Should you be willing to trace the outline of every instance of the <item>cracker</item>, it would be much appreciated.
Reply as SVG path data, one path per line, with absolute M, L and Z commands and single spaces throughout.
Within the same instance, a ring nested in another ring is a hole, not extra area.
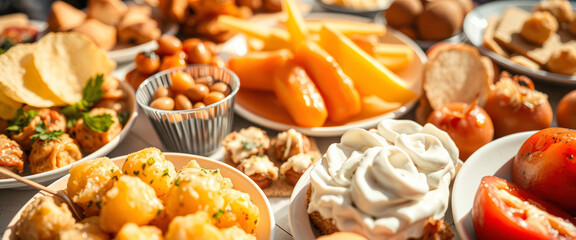
M 483 38 L 483 45 L 489 49 L 497 54 L 505 57 L 509 57 L 509 55 L 494 39 L 494 37 L 495 31 L 500 22 L 498 17 L 490 17 L 487 21 L 487 26 L 484 31 Z

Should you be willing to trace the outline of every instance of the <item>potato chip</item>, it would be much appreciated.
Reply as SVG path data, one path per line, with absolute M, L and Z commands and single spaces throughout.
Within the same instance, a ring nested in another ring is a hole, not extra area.
M 22 106 L 22 104 L 11 99 L 7 96 L 3 93 L 5 92 L 0 91 L 0 118 L 5 119 L 11 119 L 15 117 L 18 109 Z
M 25 103 L 37 107 L 50 107 L 64 104 L 46 85 L 39 74 L 34 64 L 34 53 L 37 49 L 34 44 L 17 44 L 8 51 L 0 56 L 0 89 L 5 95 L 14 100 L 21 103 Z
M 51 91 L 55 93 L 61 100 L 68 104 L 73 104 L 82 100 L 82 90 L 89 79 L 99 74 L 110 75 L 116 66 L 115 62 L 109 59 L 105 51 L 96 46 L 89 38 L 81 34 L 72 32 L 61 33 L 49 33 L 38 41 L 36 50 L 34 53 L 34 63 L 43 80 Z

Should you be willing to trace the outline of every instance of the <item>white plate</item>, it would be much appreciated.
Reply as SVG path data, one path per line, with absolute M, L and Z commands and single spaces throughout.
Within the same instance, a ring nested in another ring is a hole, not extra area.
M 316 3 L 328 11 L 347 14 L 361 15 L 362 16 L 371 17 L 385 10 L 389 7 L 392 2 L 392 0 L 388 0 L 383 6 L 377 8 L 369 9 L 357 9 L 349 7 L 339 5 L 335 4 L 328 4 L 326 3 L 322 0 L 316 0 Z
M 111 141 L 94 152 L 71 164 L 60 168 L 41 173 L 24 176 L 25 178 L 36 182 L 43 183 L 56 179 L 68 173 L 71 165 L 108 154 L 110 152 L 115 149 L 118 144 L 128 135 L 138 115 L 137 106 L 135 101 L 134 92 L 131 86 L 126 81 L 119 81 L 119 87 L 127 93 L 128 104 L 127 108 L 131 115 L 119 135 Z M 0 179 L 0 189 L 11 188 L 17 188 L 26 187 L 28 186 L 13 179 Z
M 196 160 L 201 167 L 211 169 L 219 169 L 224 177 L 230 178 L 235 189 L 249 194 L 252 202 L 259 208 L 260 215 L 260 219 L 255 232 L 257 239 L 274 239 L 274 234 L 275 222 L 274 213 L 268 199 L 261 189 L 248 177 L 243 173 L 227 164 L 219 161 L 195 155 L 180 153 L 172 153 L 166 152 L 162 154 L 173 163 L 176 169 L 180 169 L 192 160 Z M 24 208 L 30 204 L 33 198 L 44 195 L 42 193 L 38 193 L 25 204 L 9 223 L 6 232 L 2 235 L 2 240 L 10 240 L 17 239 L 15 235 L 15 225 L 19 218 Z M 57 191 L 65 189 L 69 176 L 69 174 L 52 183 L 48 188 Z M 114 163 L 121 168 L 125 160 L 126 156 L 113 158 Z
M 346 123 L 342 125 L 334 126 L 309 128 L 301 127 L 272 120 L 252 112 L 240 101 L 240 93 L 236 99 L 235 110 L 237 114 L 246 119 L 262 126 L 275 130 L 282 131 L 293 128 L 309 136 L 339 136 L 349 129 L 354 128 L 370 128 L 376 126 L 382 119 L 398 118 L 406 113 L 414 107 L 419 97 L 398 109 L 391 112 L 359 120 Z M 410 88 L 420 96 L 421 92 L 422 72 L 427 59 L 426 55 L 418 45 L 408 37 L 401 33 L 392 29 L 388 29 L 386 36 L 385 35 L 382 41 L 396 43 L 403 43 L 411 47 L 414 51 L 416 55 L 411 65 L 398 74 L 402 78 L 407 80 Z M 230 43 L 224 43 L 221 54 L 225 60 L 229 55 L 242 55 L 247 51 L 244 36 L 239 35 L 231 39 Z M 361 17 L 342 14 L 328 13 L 312 13 L 304 16 L 307 19 L 329 19 L 346 20 L 360 22 L 370 22 L 370 19 Z
M 289 221 L 290 229 L 292 233 L 294 239 L 315 239 L 321 235 L 317 232 L 315 232 L 310 221 L 306 206 L 306 192 L 310 183 L 310 172 L 313 167 L 314 166 L 310 166 L 300 178 L 294 188 L 290 198 L 289 211 Z M 318 164 L 323 161 L 315 161 L 314 165 Z
M 495 140 L 482 147 L 470 156 L 464 164 L 457 175 L 453 186 L 451 204 L 453 216 L 457 231 L 462 240 L 477 240 L 472 222 L 471 211 L 476 193 L 481 180 L 485 176 L 496 176 L 507 180 L 512 181 L 511 171 L 512 167 L 512 157 L 515 156 L 521 145 L 531 136 L 538 131 L 528 131 L 509 135 Z
M 110 50 L 107 53 L 110 58 L 118 63 L 123 63 L 133 61 L 135 56 L 139 53 L 145 51 L 155 50 L 158 46 L 156 40 L 153 40 L 142 44 Z M 162 28 L 162 35 L 174 35 L 178 32 L 179 26 L 175 23 L 165 23 Z M 117 48 L 118 46 L 114 47 Z
M 469 41 L 480 50 L 483 54 L 487 55 L 497 63 L 502 66 L 509 69 L 520 73 L 535 79 L 550 81 L 560 83 L 567 83 L 576 84 L 576 76 L 562 75 L 540 70 L 532 70 L 515 63 L 506 58 L 499 55 L 484 47 L 482 38 L 484 30 L 487 25 L 487 19 L 491 17 L 500 17 L 507 7 L 512 6 L 517 7 L 526 11 L 531 12 L 533 8 L 539 1 L 494 1 L 478 6 L 466 15 L 463 25 L 464 32 Z M 576 8 L 576 3 L 571 1 L 573 8 Z

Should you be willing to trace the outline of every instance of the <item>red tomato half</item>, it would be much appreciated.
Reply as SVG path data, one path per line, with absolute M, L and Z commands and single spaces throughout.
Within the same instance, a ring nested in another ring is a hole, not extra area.
M 474 228 L 478 239 L 503 240 L 507 240 L 572 239 L 576 239 L 576 221 L 570 215 L 542 200 L 515 184 L 494 176 L 486 176 L 482 180 L 476 194 L 472 211 L 472 216 Z

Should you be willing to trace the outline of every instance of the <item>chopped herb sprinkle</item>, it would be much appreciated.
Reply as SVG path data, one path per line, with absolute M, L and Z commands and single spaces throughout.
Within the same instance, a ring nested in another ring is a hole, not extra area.
M 222 209 L 219 209 L 218 212 L 217 212 L 213 214 L 213 218 L 218 219 L 221 215 L 225 213 L 226 212 Z
M 136 177 L 137 176 L 140 174 L 140 171 L 135 171 L 137 170 L 133 171 L 133 173 Z
M 147 164 L 151 166 L 152 165 L 155 163 L 155 159 L 151 157 L 151 159 L 150 157 L 147 161 Z

